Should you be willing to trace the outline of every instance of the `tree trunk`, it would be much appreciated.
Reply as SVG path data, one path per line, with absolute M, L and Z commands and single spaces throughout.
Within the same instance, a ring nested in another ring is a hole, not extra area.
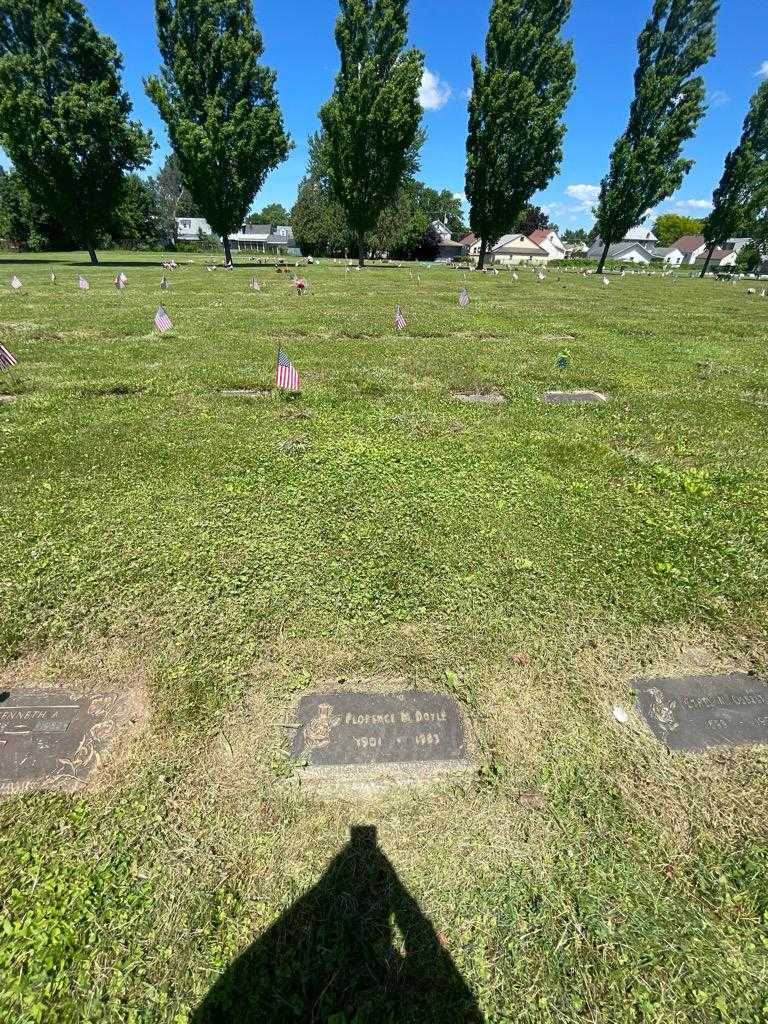
M 700 275 L 700 279 L 704 278 L 708 270 L 716 245 L 714 243 L 708 250 L 704 266 L 702 270 Z
M 611 243 L 610 241 L 607 241 L 604 246 L 604 249 L 598 265 L 597 272 L 599 274 L 603 272 Z
M 92 243 L 88 243 L 87 248 L 88 253 L 90 258 L 91 264 L 96 265 L 98 264 L 98 258 L 94 247 Z
M 225 259 L 225 263 L 228 264 L 232 262 L 231 254 L 230 245 L 228 237 L 225 234 L 222 240 L 223 242 L 224 253 Z
M 358 256 L 358 266 L 362 268 L 364 266 L 365 256 L 365 246 L 364 239 L 361 235 L 357 240 Z
M 477 269 L 481 271 L 484 269 L 485 260 L 487 249 L 487 242 L 484 237 L 481 241 L 481 246 L 479 255 L 478 260 L 478 264 Z

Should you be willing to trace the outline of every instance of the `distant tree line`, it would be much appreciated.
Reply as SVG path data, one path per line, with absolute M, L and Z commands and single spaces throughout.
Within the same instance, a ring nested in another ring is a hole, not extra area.
M 274 72 L 262 63 L 263 41 L 253 17 L 252 0 L 154 0 L 161 68 L 144 83 L 167 128 L 173 152 L 155 178 L 141 178 L 156 143 L 131 116 L 132 104 L 122 85 L 122 59 L 113 41 L 96 30 L 80 0 L 5 0 L 0 10 L 0 143 L 14 166 L 0 177 L 0 234 L 31 247 L 82 245 L 96 262 L 96 247 L 111 244 L 139 246 L 173 245 L 178 215 L 202 216 L 220 237 L 229 260 L 229 238 L 248 217 L 272 224 L 289 220 L 307 252 L 354 251 L 362 262 L 370 250 L 400 255 L 427 254 L 437 246 L 429 224 L 443 220 L 456 239 L 465 229 L 462 204 L 451 192 L 434 190 L 418 180 L 420 149 L 425 139 L 418 97 L 424 66 L 423 54 L 408 46 L 407 0 L 341 0 L 335 31 L 340 63 L 331 94 L 319 111 L 321 130 L 311 141 L 309 166 L 292 212 L 275 203 L 258 211 L 252 206 L 270 171 L 285 160 L 293 144 L 283 125 Z M 574 88 L 573 45 L 561 37 L 573 0 L 491 0 L 484 55 L 472 55 L 465 192 L 469 205 L 469 225 L 480 242 L 480 261 L 503 234 L 549 226 L 545 215 L 530 203 L 559 170 L 565 132 L 564 113 Z M 604 262 L 612 244 L 678 188 L 693 164 L 681 151 L 694 134 L 705 109 L 702 67 L 714 53 L 717 0 L 651 0 L 651 13 L 639 37 L 635 89 L 626 128 L 613 147 L 598 199 L 594 231 L 566 233 L 566 240 L 590 242 L 601 236 Z M 704 233 L 712 251 L 736 230 L 751 235 L 764 256 L 768 247 L 767 142 L 768 92 L 764 84 L 753 99 L 739 145 L 730 153 L 706 223 L 667 214 L 656 222 L 658 238 L 667 245 L 679 233 Z

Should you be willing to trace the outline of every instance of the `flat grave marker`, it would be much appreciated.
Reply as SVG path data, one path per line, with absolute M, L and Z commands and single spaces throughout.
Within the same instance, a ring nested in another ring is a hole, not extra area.
M 551 391 L 547 392 L 543 395 L 542 400 L 545 404 L 556 405 L 586 403 L 600 403 L 607 402 L 608 398 L 605 394 L 590 390 L 575 390 L 573 391 Z
M 100 762 L 100 757 L 116 731 L 121 703 L 121 695 L 108 693 L 74 694 L 64 690 L 49 690 L 16 689 L 0 692 L 0 796 L 6 796 L 32 789 L 45 788 L 73 790 L 83 783 Z
M 768 743 L 768 685 L 745 672 L 719 676 L 703 675 L 635 680 L 632 684 L 642 716 L 655 736 L 672 751 L 700 752 L 713 747 Z
M 346 772 L 364 776 L 367 770 L 377 776 L 389 769 L 406 769 L 416 777 L 439 774 L 440 770 L 465 769 L 469 766 L 466 731 L 462 715 L 456 702 L 445 694 L 422 691 L 405 691 L 397 693 L 333 692 L 312 693 L 301 698 L 293 720 L 289 725 L 293 732 L 290 742 L 290 757 L 305 764 L 308 768 L 333 777 Z
M 457 391 L 452 393 L 452 397 L 457 401 L 465 403 L 474 403 L 492 405 L 501 405 L 507 403 L 507 399 L 501 394 L 495 391 L 484 392 L 478 391 Z

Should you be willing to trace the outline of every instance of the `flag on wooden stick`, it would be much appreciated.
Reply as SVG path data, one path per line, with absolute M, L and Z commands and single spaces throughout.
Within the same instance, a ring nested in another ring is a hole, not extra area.
M 168 290 L 170 287 L 167 277 L 164 274 L 160 283 L 160 290 Z
M 470 296 L 465 286 L 461 291 L 459 297 L 459 303 L 460 307 L 464 308 L 468 306 L 470 302 Z
M 156 329 L 161 333 L 165 333 L 173 328 L 172 322 L 167 312 L 163 306 L 159 306 L 155 315 L 154 322 Z
M 249 284 L 250 289 L 257 292 L 261 292 L 261 287 L 256 277 L 254 275 L 250 280 L 250 286 Z
M 276 384 L 277 388 L 289 391 L 300 391 L 300 380 L 298 372 L 282 349 L 280 348 L 277 355 L 276 378 Z
M 15 292 L 22 288 L 22 283 L 18 276 L 14 275 L 11 281 L 11 287 Z
M 18 361 L 14 355 L 1 344 L 0 345 L 0 370 L 4 371 L 9 370 L 16 365 L 17 365 Z
M 406 320 L 400 306 L 397 306 L 395 316 L 395 326 L 396 330 L 401 331 L 406 328 L 407 324 Z
M 126 275 L 121 271 L 116 277 L 114 282 L 115 286 L 118 290 L 122 290 L 126 287 L 128 279 Z
M 51 284 L 56 284 L 56 276 L 55 272 L 51 271 L 50 274 L 50 280 Z
M 86 291 L 90 289 L 90 285 L 87 279 L 82 275 L 78 275 L 78 286 L 81 291 Z

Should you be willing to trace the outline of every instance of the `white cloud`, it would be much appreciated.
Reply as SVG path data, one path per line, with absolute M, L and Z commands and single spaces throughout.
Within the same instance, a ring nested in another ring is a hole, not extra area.
M 600 192 L 600 187 L 596 185 L 583 184 L 567 185 L 565 192 L 571 198 L 577 200 L 578 204 L 577 209 L 582 212 L 591 212 L 592 208 L 598 200 Z
M 424 110 L 438 110 L 445 106 L 452 94 L 450 86 L 441 80 L 439 76 L 425 67 L 418 96 L 418 102 Z
M 711 201 L 706 199 L 690 199 L 686 200 L 679 200 L 674 203 L 677 210 L 684 211 L 688 210 L 693 211 L 709 211 L 713 209 L 713 205 Z
M 725 91 L 717 89 L 712 91 L 709 95 L 708 98 L 710 105 L 714 108 L 721 108 L 730 102 L 730 96 Z
M 768 79 L 768 60 L 762 62 L 760 67 L 756 73 L 757 76 Z

